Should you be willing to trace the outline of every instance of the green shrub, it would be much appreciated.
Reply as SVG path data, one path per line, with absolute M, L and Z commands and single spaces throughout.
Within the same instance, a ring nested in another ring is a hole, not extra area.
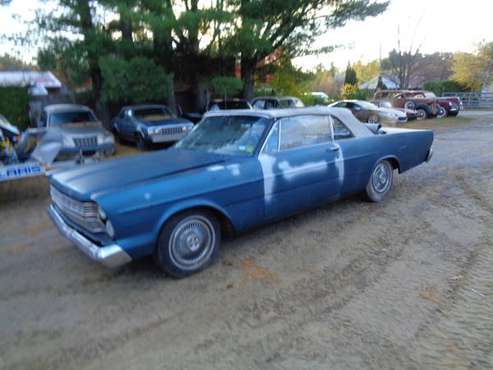
M 342 98 L 345 99 L 367 100 L 368 100 L 369 96 L 369 92 L 366 90 L 360 90 L 356 85 L 346 84 L 343 87 L 343 91 Z
M 106 102 L 135 104 L 162 101 L 168 97 L 171 83 L 171 75 L 166 74 L 164 70 L 150 59 L 143 57 L 137 57 L 127 60 L 111 57 L 104 57 L 100 59 L 100 64 L 103 76 L 103 97 Z
M 23 87 L 0 87 L 0 114 L 4 115 L 11 123 L 17 126 L 20 130 L 24 130 L 28 127 L 29 123 L 28 109 L 29 99 L 28 89 Z
M 224 98 L 233 97 L 239 94 L 243 88 L 243 81 L 234 77 L 224 76 L 218 76 L 210 79 L 210 85 L 216 97 Z
M 424 89 L 434 92 L 437 96 L 441 96 L 446 92 L 464 92 L 468 91 L 467 87 L 454 80 L 444 80 L 440 81 L 432 81 L 424 83 Z

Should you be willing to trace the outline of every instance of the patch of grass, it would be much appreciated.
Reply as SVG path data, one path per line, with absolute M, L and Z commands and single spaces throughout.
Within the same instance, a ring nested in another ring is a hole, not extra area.
M 448 117 L 441 119 L 429 119 L 421 121 L 411 121 L 398 127 L 402 127 L 407 128 L 426 129 L 430 129 L 443 127 L 447 127 L 459 125 L 468 124 L 474 121 L 475 119 L 471 117 L 467 117 L 458 115 L 460 116 L 454 117 Z

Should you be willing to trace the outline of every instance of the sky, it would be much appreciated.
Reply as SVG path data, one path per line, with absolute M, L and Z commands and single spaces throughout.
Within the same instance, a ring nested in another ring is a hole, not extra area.
M 329 67 L 332 62 L 339 68 L 344 68 L 348 62 L 352 63 L 358 60 L 366 62 L 386 56 L 397 44 L 399 30 L 402 49 L 408 49 L 412 44 L 415 49 L 418 45 L 423 53 L 464 51 L 473 52 L 480 41 L 493 41 L 493 26 L 491 20 L 493 12 L 493 0 L 392 0 L 389 7 L 383 15 L 358 22 L 350 22 L 344 27 L 332 30 L 319 37 L 315 44 L 316 47 L 339 45 L 335 52 L 323 55 L 299 57 L 295 61 L 296 65 L 306 70 L 313 69 L 320 64 Z M 35 10 L 44 4 L 39 0 L 11 0 L 9 7 L 0 7 L 0 32 L 5 35 L 27 32 L 24 22 L 33 19 Z M 0 54 L 7 53 L 17 54 L 27 61 L 36 55 L 36 50 L 25 48 L 16 48 L 10 43 L 0 38 Z

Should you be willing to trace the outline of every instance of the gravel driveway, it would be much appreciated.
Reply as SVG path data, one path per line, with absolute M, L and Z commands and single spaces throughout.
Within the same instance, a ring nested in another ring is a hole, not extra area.
M 206 271 L 185 280 L 174 280 L 162 276 L 149 260 L 140 261 L 118 271 L 109 271 L 89 260 L 59 235 L 46 215 L 47 197 L 35 197 L 19 202 L 1 202 L 0 210 L 0 369 L 208 369 L 354 369 L 433 368 L 484 369 L 493 368 L 493 115 L 481 115 L 466 124 L 447 124 L 443 121 L 432 121 L 436 135 L 433 161 L 398 177 L 391 196 L 383 204 L 368 204 L 354 197 L 255 231 L 226 242 L 219 261 Z M 38 181 L 36 187 L 47 191 L 46 184 Z

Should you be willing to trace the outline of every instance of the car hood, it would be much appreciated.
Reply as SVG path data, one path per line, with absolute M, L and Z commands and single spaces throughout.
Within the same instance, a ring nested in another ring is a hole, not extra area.
M 150 127 L 153 126 L 174 125 L 181 124 L 189 124 L 193 123 L 188 120 L 180 118 L 169 118 L 167 119 L 149 120 L 135 119 L 139 122 L 145 125 Z
M 86 123 L 68 124 L 60 125 L 62 126 L 50 127 L 47 129 L 50 131 L 57 131 L 63 135 L 67 135 L 71 136 L 73 135 L 77 136 L 88 135 L 95 135 L 104 133 L 106 131 L 99 122 L 88 122 Z
M 125 187 L 144 182 L 178 174 L 220 163 L 226 161 L 226 156 L 209 153 L 184 150 L 171 148 L 171 149 L 149 153 L 92 164 L 61 172 L 50 174 L 50 183 L 63 192 L 70 196 L 83 201 L 92 199 L 93 196 L 111 191 L 117 191 Z

